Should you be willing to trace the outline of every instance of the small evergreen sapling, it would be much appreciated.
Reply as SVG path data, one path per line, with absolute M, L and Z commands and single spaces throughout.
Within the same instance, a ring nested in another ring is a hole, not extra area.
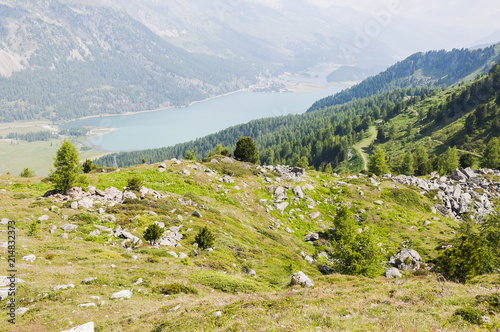
M 127 186 L 130 190 L 134 190 L 138 191 L 143 185 L 143 180 L 138 177 L 133 177 L 129 179 L 128 178 Z
M 152 245 L 154 245 L 161 237 L 163 235 L 164 229 L 160 228 L 157 224 L 151 224 L 145 231 L 143 234 L 144 239 L 150 243 Z
M 208 227 L 204 226 L 195 237 L 195 241 L 198 245 L 199 248 L 204 249 L 210 248 L 213 247 L 214 243 L 215 237 Z

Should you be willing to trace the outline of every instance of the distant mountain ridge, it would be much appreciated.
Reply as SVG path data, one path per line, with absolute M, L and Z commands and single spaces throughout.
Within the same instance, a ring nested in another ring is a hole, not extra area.
M 171 44 L 157 35 L 124 12 L 108 6 L 86 5 L 54 1 L 49 3 L 38 1 L 26 3 L 12 0 L 0 3 L 0 95 L 0 121 L 27 120 L 41 118 L 60 120 L 107 113 L 118 113 L 138 111 L 170 106 L 180 106 L 199 100 L 243 88 L 256 81 L 259 70 L 238 60 L 188 52 Z
M 486 48 L 473 50 L 465 49 L 448 51 L 432 51 L 425 53 L 416 53 L 392 66 L 378 75 L 373 76 L 350 88 L 316 102 L 309 108 L 309 112 L 344 103 L 357 98 L 362 98 L 389 91 L 396 88 L 401 88 L 431 85 L 438 85 L 448 86 L 467 79 L 473 79 L 475 75 L 486 73 L 491 66 L 499 59 L 500 51 L 500 43 Z

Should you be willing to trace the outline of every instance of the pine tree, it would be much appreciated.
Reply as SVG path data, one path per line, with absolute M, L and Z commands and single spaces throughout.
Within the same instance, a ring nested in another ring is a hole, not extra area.
M 96 168 L 96 167 L 90 159 L 86 159 L 84 163 L 82 165 L 82 169 L 84 173 L 88 173 L 92 171 L 92 170 Z
M 259 155 L 255 143 L 251 137 L 241 137 L 238 141 L 236 145 L 236 150 L 235 148 L 234 155 L 235 159 L 240 161 L 254 163 L 254 164 L 258 163 L 259 159 Z
M 62 145 L 58 151 L 54 162 L 54 166 L 55 170 L 52 171 L 50 175 L 50 181 L 54 184 L 55 188 L 63 192 L 65 192 L 69 189 L 73 187 L 78 180 L 78 176 L 80 169 L 79 160 L 79 156 L 77 151 L 75 147 L 67 140 L 62 143 Z
M 379 148 L 377 148 L 373 153 L 370 159 L 368 167 L 368 171 L 379 176 L 385 174 L 389 172 L 388 166 L 386 164 L 385 158 L 385 154 L 383 150 Z
M 185 159 L 188 160 L 196 160 L 196 157 L 194 151 L 188 150 L 185 153 Z
M 331 163 L 328 163 L 325 168 L 324 171 L 325 173 L 329 174 L 333 173 L 333 171 Z
M 164 229 L 160 228 L 158 224 L 151 224 L 145 231 L 143 234 L 144 239 L 150 243 L 152 245 L 154 245 L 161 237 L 164 231 Z
M 213 247 L 215 239 L 215 237 L 208 227 L 204 226 L 195 237 L 195 241 L 198 245 L 199 248 L 204 249 Z
M 483 155 L 482 162 L 482 166 L 486 168 L 491 168 L 495 169 L 500 168 L 500 141 L 499 139 L 495 137 L 490 140 L 485 149 Z
M 413 156 L 411 152 L 409 152 L 404 155 L 401 165 L 401 173 L 407 175 L 413 175 L 414 173 L 414 161 Z

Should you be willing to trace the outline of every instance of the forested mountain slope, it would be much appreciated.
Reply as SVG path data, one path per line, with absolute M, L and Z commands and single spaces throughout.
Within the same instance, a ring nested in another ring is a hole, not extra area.
M 479 74 L 484 74 L 498 60 L 500 52 L 500 43 L 483 49 L 470 50 L 466 49 L 448 51 L 433 51 L 425 53 L 417 53 L 396 64 L 379 74 L 369 78 L 354 86 L 329 97 L 324 98 L 314 103 L 310 108 L 308 112 L 331 106 L 345 103 L 354 99 L 366 97 L 400 88 L 432 85 L 437 86 L 449 86 Z
M 9 0 L 0 2 L 0 122 L 41 118 L 59 120 L 108 113 L 120 113 L 145 110 L 176 105 L 185 105 L 193 101 L 240 89 L 255 81 L 258 71 L 250 65 L 245 65 L 239 61 L 201 54 L 190 53 L 169 43 L 124 12 L 107 6 L 81 4 L 76 2 L 55 1 L 48 3 L 39 0 L 27 2 Z
M 260 161 L 264 164 L 280 163 L 294 165 L 310 165 L 322 170 L 329 164 L 338 171 L 347 172 L 357 172 L 362 170 L 364 166 L 359 155 L 352 148 L 356 143 L 369 136 L 369 127 L 377 126 L 379 133 L 375 146 L 380 145 L 387 150 L 393 172 L 399 173 L 401 161 L 405 153 L 414 152 L 420 146 L 425 146 L 426 161 L 433 157 L 437 157 L 430 170 L 439 170 L 446 160 L 440 161 L 438 156 L 445 152 L 447 147 L 458 146 L 465 151 L 474 151 L 479 156 L 491 138 L 500 136 L 498 128 L 498 98 L 500 71 L 500 65 L 495 65 L 490 69 L 489 73 L 468 84 L 463 84 L 444 90 L 432 87 L 398 88 L 388 92 L 303 114 L 258 120 L 224 130 L 220 132 L 194 141 L 160 149 L 120 153 L 103 157 L 96 162 L 104 166 L 117 166 L 122 167 L 140 163 L 143 158 L 150 162 L 155 162 L 175 157 L 182 158 L 189 149 L 199 158 L 205 157 L 219 144 L 232 150 L 239 137 L 250 136 L 254 138 L 260 153 Z M 445 124 L 448 129 L 443 133 L 442 129 Z M 458 152 L 457 160 L 464 152 Z M 433 142 L 430 146 L 422 142 Z M 418 165 L 412 170 L 417 171 Z M 471 115 L 463 117 L 472 111 Z

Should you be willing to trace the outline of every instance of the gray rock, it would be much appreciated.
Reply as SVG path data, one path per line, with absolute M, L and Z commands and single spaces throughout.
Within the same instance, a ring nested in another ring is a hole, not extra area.
M 425 227 L 431 224 L 431 222 L 427 220 L 423 222 L 423 227 Z
M 85 209 L 89 209 L 93 208 L 94 204 L 94 200 L 89 197 L 85 197 L 78 201 L 78 206 L 80 206 Z
M 281 212 L 285 212 L 284 211 L 289 204 L 289 203 L 285 201 L 286 202 L 280 202 L 282 203 L 275 204 L 276 209 Z
M 374 204 L 378 205 L 382 205 L 385 203 L 381 202 L 383 201 L 378 200 L 374 201 Z
M 310 233 L 304 236 L 304 241 L 315 241 L 319 239 L 319 235 L 318 233 L 310 232 Z
M 7 218 L 2 218 L 0 221 L 0 225 L 6 225 L 8 224 L 10 220 Z
M 70 232 L 75 230 L 79 227 L 77 225 L 71 224 L 66 224 L 59 227 L 61 228 L 61 229 L 66 232 Z
M 77 200 L 83 198 L 86 194 L 81 187 L 72 187 L 66 191 L 66 195 L 70 197 L 71 200 Z
M 78 304 L 77 307 L 95 307 L 95 303 L 86 303 L 84 304 Z
M 402 275 L 398 269 L 394 267 L 390 267 L 392 268 L 387 268 L 384 273 L 385 277 L 390 279 L 394 278 L 398 278 L 402 277 Z
M 78 203 L 77 201 L 73 201 L 72 203 L 71 201 L 70 208 L 75 210 L 78 209 Z
M 0 288 L 0 301 L 1 301 L 7 298 L 9 293 L 9 289 L 7 288 Z
M 94 323 L 92 322 L 90 322 L 85 324 L 69 329 L 70 330 L 60 331 L 63 332 L 94 332 Z
M 119 292 L 113 293 L 110 297 L 110 299 L 126 299 L 131 298 L 132 294 L 133 293 L 129 290 L 124 290 Z
M 300 186 L 295 186 L 293 189 L 293 193 L 300 199 L 303 199 L 304 198 L 304 194 Z
M 299 271 L 291 276 L 290 286 L 296 285 L 300 285 L 303 287 L 313 287 L 314 285 L 311 279 L 306 276 L 302 271 Z
M 60 238 L 63 239 L 68 239 L 69 238 L 67 233 L 64 233 L 60 235 Z
M 400 252 L 390 258 L 389 263 L 394 266 L 402 270 L 416 270 L 420 268 L 421 257 L 418 252 L 412 249 L 402 248 Z
M 228 163 L 233 164 L 236 160 L 232 158 L 228 157 L 226 157 L 222 159 L 221 162 L 226 163 Z
M 75 288 L 75 285 L 73 284 L 68 284 L 66 285 L 58 285 L 53 288 L 54 291 L 63 290 L 70 288 Z
M 32 254 L 22 257 L 22 260 L 25 261 L 30 262 L 34 262 L 36 260 L 36 256 Z
M 41 221 L 45 221 L 49 219 L 49 216 L 47 215 L 43 215 L 39 217 L 38 220 Z
M 332 273 L 332 271 L 328 266 L 324 265 L 322 265 L 319 269 L 320 272 L 324 275 L 328 275 Z
M 125 191 L 123 194 L 123 199 L 136 199 L 138 198 L 136 194 L 130 191 Z
M 200 212 L 196 210 L 193 212 L 193 216 L 200 218 L 202 218 L 202 216 Z
M 285 231 L 289 233 L 294 233 L 294 231 L 287 227 L 288 228 L 284 228 Z
M 314 212 L 310 214 L 309 213 L 309 217 L 312 219 L 315 219 L 319 217 L 321 215 L 320 212 Z
M 223 314 L 222 311 L 217 311 L 212 314 L 217 317 L 223 316 L 221 315 Z
M 29 309 L 30 308 L 26 308 L 22 307 L 15 310 L 15 312 L 16 316 L 20 316 L 25 314 Z
M 467 182 L 468 179 L 466 175 L 461 172 L 461 171 L 457 169 L 456 168 L 454 172 L 451 176 L 452 179 L 461 182 Z
M 275 201 L 275 203 L 279 203 L 283 201 L 288 199 L 286 195 L 286 190 L 284 187 L 280 186 L 278 187 L 277 187 L 274 193 Z

